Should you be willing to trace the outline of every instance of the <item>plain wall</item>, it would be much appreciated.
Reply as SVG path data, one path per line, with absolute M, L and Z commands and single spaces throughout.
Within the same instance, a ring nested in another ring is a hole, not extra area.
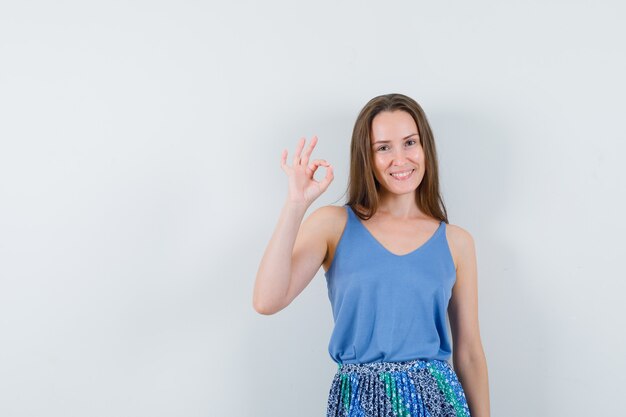
M 0 416 L 45 416 L 323 416 L 335 365 L 326 351 L 333 323 L 322 269 L 294 303 L 274 316 L 262 316 L 252 309 L 252 290 L 256 272 L 287 193 L 287 177 L 280 168 L 280 154 L 286 147 L 292 157 L 298 138 L 319 135 L 315 156 L 335 165 L 335 181 L 308 211 L 327 204 L 343 205 L 347 182 L 350 134 L 358 111 L 371 97 L 397 91 L 413 97 L 423 106 L 433 129 L 439 155 L 441 186 L 450 221 L 472 233 L 477 249 L 480 329 L 488 363 L 492 416 L 618 415 L 625 381 L 623 268 L 626 228 L 624 105 L 626 62 L 623 46 L 625 6 L 619 1 L 441 2 L 390 1 L 385 2 L 343 1 L 202 2 L 198 1 L 2 2 L 0 8 Z

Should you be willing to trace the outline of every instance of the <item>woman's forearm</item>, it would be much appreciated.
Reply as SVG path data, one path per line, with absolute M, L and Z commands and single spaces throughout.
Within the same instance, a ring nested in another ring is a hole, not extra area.
M 294 203 L 288 200 L 284 204 L 277 224 L 260 263 L 256 277 L 253 296 L 253 305 L 256 311 L 263 314 L 272 314 L 281 309 L 283 300 L 286 295 L 290 283 L 292 255 L 296 238 L 301 224 L 308 207 L 304 204 Z
M 466 399 L 470 410 L 471 417 L 490 417 L 490 406 L 488 376 L 487 364 L 485 356 L 482 352 L 472 357 L 460 359 L 454 361 L 454 369 L 466 395 Z

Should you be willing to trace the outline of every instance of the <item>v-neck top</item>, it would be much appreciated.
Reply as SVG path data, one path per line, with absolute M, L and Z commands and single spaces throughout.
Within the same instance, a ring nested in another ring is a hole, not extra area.
M 452 354 L 447 325 L 447 309 L 456 276 L 456 271 L 445 233 L 446 223 L 442 220 L 433 235 L 418 248 L 404 255 L 393 254 L 381 244 L 364 225 L 350 206 L 346 205 L 348 219 L 336 248 L 332 262 L 325 274 L 329 298 L 333 312 L 334 326 L 328 347 L 329 354 L 336 363 L 398 362 L 416 359 L 433 359 L 448 360 Z

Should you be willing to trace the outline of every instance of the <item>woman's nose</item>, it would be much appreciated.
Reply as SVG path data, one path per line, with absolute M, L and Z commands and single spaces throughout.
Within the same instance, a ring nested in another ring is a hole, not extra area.
M 393 162 L 397 164 L 397 165 L 401 165 L 407 160 L 406 151 L 404 150 L 396 150 L 393 155 Z

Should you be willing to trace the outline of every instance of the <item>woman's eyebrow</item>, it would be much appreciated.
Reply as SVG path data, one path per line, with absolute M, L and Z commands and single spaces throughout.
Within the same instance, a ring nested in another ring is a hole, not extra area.
M 374 145 L 380 143 L 387 143 L 392 142 L 389 140 L 378 140 L 380 141 L 376 141 L 373 143 Z M 418 133 L 413 133 L 401 139 L 403 140 L 407 139 L 413 136 L 418 135 Z

